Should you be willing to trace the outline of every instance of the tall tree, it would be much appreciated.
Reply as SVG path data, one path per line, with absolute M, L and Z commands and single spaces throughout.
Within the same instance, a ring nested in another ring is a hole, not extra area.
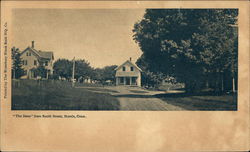
M 95 75 L 94 73 L 94 79 L 99 81 L 103 83 L 108 80 L 112 81 L 113 83 L 115 80 L 115 67 L 116 69 L 117 65 L 112 65 L 110 66 L 106 66 L 103 68 L 96 68 L 94 71 Z
M 61 76 L 59 77 L 63 77 L 69 80 L 72 76 L 73 65 L 73 61 L 67 60 L 69 59 L 58 59 L 54 64 L 54 74 L 56 77 Z M 79 59 L 75 61 L 75 74 L 74 78 L 78 80 L 79 78 L 84 79 L 88 78 L 92 78 L 94 74 L 93 69 L 88 62 L 83 59 Z
M 84 79 L 88 78 L 92 78 L 93 76 L 93 70 L 89 63 L 83 59 L 79 59 L 81 60 L 76 60 L 75 65 L 75 78 L 78 80 L 80 77 Z
M 66 59 L 59 59 L 56 61 L 55 62 L 53 66 L 54 71 L 54 75 L 57 77 L 63 77 L 67 79 L 70 79 L 72 75 L 72 67 L 73 63 L 70 61 Z
M 103 76 L 103 70 L 101 68 L 97 68 L 93 70 L 93 77 L 92 78 L 93 80 L 102 81 L 103 79 L 102 74 Z
M 113 65 L 109 66 L 105 66 L 103 69 L 103 75 L 102 75 L 104 80 L 106 81 L 107 80 L 113 81 L 114 83 L 115 79 L 115 68 L 118 66 L 116 65 Z
M 20 56 L 21 55 L 19 49 L 14 47 L 11 49 L 12 55 L 12 78 L 14 79 L 18 79 L 22 76 L 24 75 L 24 69 L 22 67 L 22 60 Z
M 147 9 L 143 19 L 139 22 L 135 24 L 133 32 L 135 41 L 138 43 L 143 53 L 143 55 L 140 62 L 147 66 L 147 69 L 155 73 L 160 72 L 164 73 L 164 74 L 176 77 L 178 81 L 184 82 L 186 85 L 186 91 L 191 92 L 197 90 L 204 86 L 204 82 L 213 77 L 216 83 L 215 88 L 218 88 L 218 80 L 221 79 L 222 75 L 226 70 L 231 69 L 230 65 L 237 65 L 233 59 L 237 58 L 237 48 L 232 47 L 237 40 L 237 36 L 234 32 L 234 29 L 237 29 L 236 25 L 238 12 L 236 9 Z

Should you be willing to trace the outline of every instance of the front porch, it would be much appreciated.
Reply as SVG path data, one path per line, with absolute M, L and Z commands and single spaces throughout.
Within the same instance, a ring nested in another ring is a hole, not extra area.
M 138 86 L 137 79 L 138 81 L 138 77 L 116 77 L 116 85 L 121 85 L 134 86 Z
M 46 69 L 43 71 L 42 72 L 37 70 L 38 69 L 32 68 L 34 69 L 30 69 L 24 70 L 24 75 L 20 78 L 23 79 L 41 79 L 41 78 L 45 79 L 49 79 L 49 76 L 53 74 L 51 70 L 50 69 Z

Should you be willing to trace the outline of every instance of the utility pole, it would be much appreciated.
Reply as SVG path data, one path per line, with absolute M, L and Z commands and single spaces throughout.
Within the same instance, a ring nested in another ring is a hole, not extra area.
M 74 77 L 75 71 L 75 56 L 73 59 L 73 64 L 72 77 L 72 87 L 76 86 L 75 85 L 75 81 Z

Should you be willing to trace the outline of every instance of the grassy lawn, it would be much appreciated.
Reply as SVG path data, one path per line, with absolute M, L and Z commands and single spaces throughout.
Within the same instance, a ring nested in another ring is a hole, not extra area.
M 237 95 L 222 95 L 218 96 L 212 95 L 188 95 L 184 93 L 182 94 L 183 93 L 179 94 L 163 94 L 157 95 L 157 97 L 170 104 L 178 106 L 183 108 L 187 110 L 207 110 L 211 111 L 212 110 L 217 111 L 232 110 L 230 111 L 237 110 Z
M 99 91 L 107 93 L 118 93 L 118 91 L 106 89 L 104 88 L 99 87 L 101 88 L 99 88 L 95 87 L 97 88 L 94 87 L 92 88 L 86 88 L 87 90 L 94 91 Z
M 18 81 L 12 81 L 12 110 L 119 110 L 119 101 L 114 97 L 107 93 L 100 93 L 92 92 L 84 88 L 72 88 L 70 82 L 54 81 L 50 80 L 44 81 L 39 82 L 34 80 L 22 80 Z
M 78 87 L 94 87 L 92 88 L 99 87 L 103 87 L 103 85 L 98 83 L 76 83 L 75 86 Z

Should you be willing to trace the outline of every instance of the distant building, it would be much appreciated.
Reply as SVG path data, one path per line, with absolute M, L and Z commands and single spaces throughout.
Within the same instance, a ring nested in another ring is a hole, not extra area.
M 32 45 L 28 47 L 23 51 L 21 53 L 22 62 L 24 70 L 25 70 L 25 75 L 21 78 L 29 78 L 31 79 L 37 77 L 33 74 L 35 73 L 31 70 L 36 68 L 40 65 L 43 65 L 47 71 L 47 79 L 49 74 L 50 76 L 53 72 L 53 63 L 54 57 L 53 52 L 47 52 L 39 50 L 36 50 L 34 45 L 34 41 L 32 41 Z
M 130 60 L 128 60 L 119 66 L 115 69 L 116 71 L 115 78 L 116 76 L 116 85 L 120 85 L 135 86 L 141 86 L 141 74 L 142 70 L 134 63 L 131 61 L 131 57 Z

